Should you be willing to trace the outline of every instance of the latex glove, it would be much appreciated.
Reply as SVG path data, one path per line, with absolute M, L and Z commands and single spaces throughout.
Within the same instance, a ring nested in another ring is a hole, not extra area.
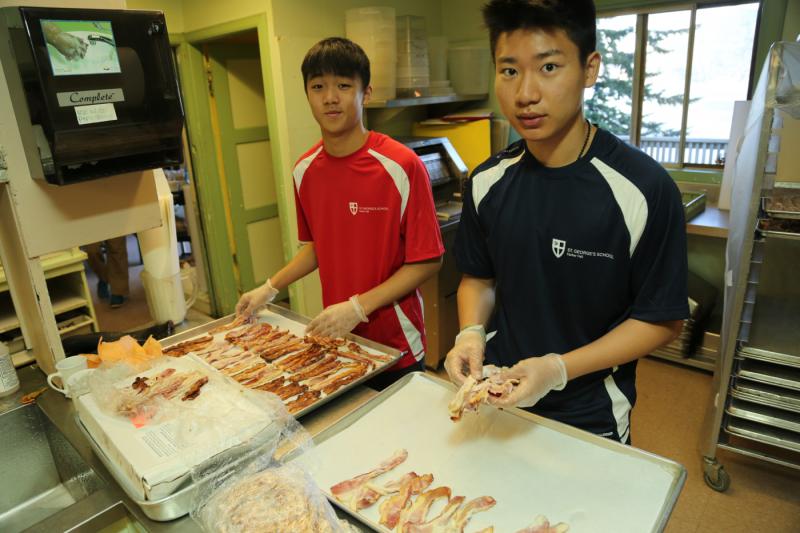
M 239 300 L 236 306 L 236 315 L 250 316 L 266 304 L 272 302 L 277 295 L 279 291 L 273 287 L 269 278 L 266 283 L 242 295 Z
M 356 295 L 354 295 L 347 301 L 332 305 L 327 307 L 310 322 L 306 328 L 306 332 L 311 335 L 333 337 L 341 337 L 350 332 L 361 322 L 368 322 L 368 318 Z
M 461 331 L 456 337 L 454 346 L 447 354 L 444 366 L 452 382 L 458 386 L 462 385 L 467 376 L 471 375 L 479 381 L 483 376 L 483 363 L 486 344 L 484 326 L 470 326 Z
M 560 354 L 549 354 L 539 357 L 532 357 L 522 360 L 512 367 L 503 371 L 501 375 L 501 379 L 518 379 L 519 383 L 509 394 L 496 398 L 490 398 L 490 403 L 498 407 L 530 407 L 534 405 L 552 390 L 563 390 L 567 382 L 567 374 L 566 369 Z

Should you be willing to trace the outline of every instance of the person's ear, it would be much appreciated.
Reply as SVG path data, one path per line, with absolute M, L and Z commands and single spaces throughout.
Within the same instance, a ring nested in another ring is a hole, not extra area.
M 597 51 L 593 51 L 586 60 L 584 86 L 587 88 L 592 87 L 596 82 L 598 77 L 601 64 L 601 56 Z
M 372 93 L 372 89 L 371 85 L 368 85 L 364 90 L 363 99 L 362 104 L 366 104 L 370 101 Z

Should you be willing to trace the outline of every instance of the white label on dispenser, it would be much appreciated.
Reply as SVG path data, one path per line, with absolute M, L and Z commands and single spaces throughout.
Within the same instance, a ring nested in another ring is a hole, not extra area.
M 82 106 L 76 106 L 75 110 L 78 122 L 81 125 L 104 122 L 117 120 L 117 116 L 115 111 L 114 104 L 110 103 L 100 104 Z
M 111 89 L 107 89 L 87 91 L 79 91 L 61 92 L 57 93 L 58 102 L 60 107 L 66 107 L 104 103 L 121 102 L 125 101 L 124 93 L 121 88 L 115 88 Z

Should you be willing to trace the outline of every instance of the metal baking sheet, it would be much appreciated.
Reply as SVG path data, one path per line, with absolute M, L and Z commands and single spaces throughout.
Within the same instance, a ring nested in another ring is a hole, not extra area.
M 800 390 L 800 370 L 785 366 L 747 359 L 740 362 L 736 375 L 748 379 L 759 382 L 786 388 L 793 390 Z
M 353 334 L 347 334 L 344 338 L 354 341 L 367 350 L 390 356 L 392 358 L 390 362 L 384 363 L 376 362 L 376 367 L 357 380 L 340 388 L 329 395 L 325 395 L 312 404 L 293 414 L 294 418 L 299 418 L 378 374 L 393 365 L 403 354 L 398 350 Z M 300 337 L 304 336 L 305 327 L 311 320 L 288 309 L 273 304 L 269 304 L 257 314 L 260 322 L 265 322 L 288 330 Z M 227 316 L 162 340 L 162 344 L 165 348 L 193 338 L 205 335 L 212 329 L 230 323 L 236 315 Z M 208 367 L 218 372 L 215 368 L 209 365 L 201 358 L 194 356 Z M 226 332 L 218 334 L 224 336 Z
M 750 421 L 736 418 L 730 418 L 724 427 L 726 432 L 758 442 L 782 448 L 791 451 L 800 452 L 800 436 L 796 433 L 791 432 Z
M 468 529 L 474 531 L 493 525 L 496 531 L 516 531 L 529 525 L 537 515 L 544 514 L 553 524 L 564 521 L 570 525 L 570 533 L 606 531 L 638 533 L 663 530 L 685 480 L 686 470 L 680 464 L 517 409 L 499 410 L 486 406 L 477 414 L 470 413 L 457 423 L 450 422 L 447 406 L 456 390 L 449 382 L 421 373 L 411 373 L 317 436 L 314 454 L 315 480 L 332 502 L 347 512 L 329 493 L 332 485 L 373 469 L 400 448 L 408 450 L 408 459 L 394 470 L 375 479 L 376 483 L 383 483 L 411 471 L 435 475 L 432 487 L 444 485 L 468 499 L 486 495 L 494 497 L 498 503 L 491 510 L 473 515 Z M 353 515 L 371 528 L 380 531 L 389 531 L 379 524 L 379 502 Z M 428 514 L 432 517 L 445 504 L 441 503 Z
M 731 390 L 731 396 L 760 404 L 800 413 L 800 392 L 793 391 L 760 383 L 735 378 L 733 386 Z
M 764 424 L 769 426 L 800 433 L 800 415 L 779 409 L 733 398 L 725 410 L 732 416 Z
M 741 357 L 751 359 L 772 363 L 800 368 L 800 355 L 794 355 L 756 348 L 746 345 L 737 351 Z M 761 340 L 762 336 L 758 328 L 752 327 L 749 342 L 753 342 L 753 339 Z

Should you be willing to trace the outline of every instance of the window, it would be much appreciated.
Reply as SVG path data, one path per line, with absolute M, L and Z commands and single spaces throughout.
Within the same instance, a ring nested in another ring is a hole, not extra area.
M 705 7 L 698 5 L 673 11 L 651 12 L 600 18 L 598 22 L 598 48 L 603 60 L 598 82 L 593 90 L 587 92 L 586 115 L 593 122 L 640 148 L 667 167 L 723 165 L 735 100 L 746 100 L 759 5 L 757 1 L 729 5 Z

